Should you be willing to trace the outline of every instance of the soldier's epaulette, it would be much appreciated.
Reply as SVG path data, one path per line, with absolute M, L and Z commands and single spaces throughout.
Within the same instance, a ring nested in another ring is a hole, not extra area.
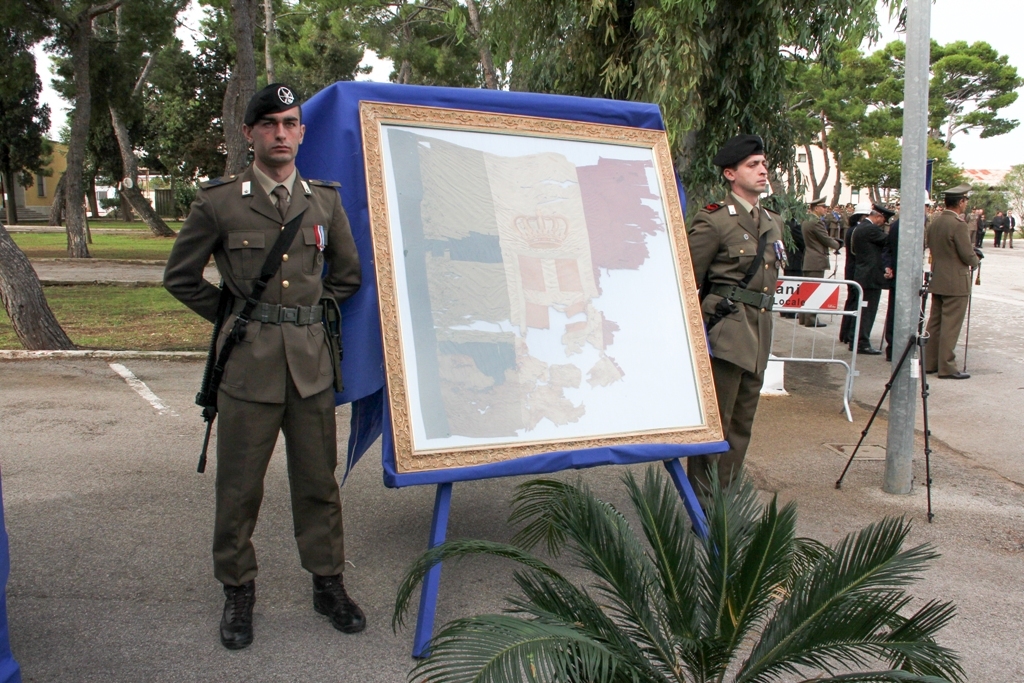
M 716 203 L 710 203 L 704 207 L 704 211 L 712 212 L 716 211 L 723 207 L 723 205 Z
M 311 179 L 307 179 L 307 182 L 312 185 L 326 187 L 341 188 L 341 183 L 336 181 L 322 180 Z
M 200 183 L 199 186 L 202 189 L 207 189 L 231 183 L 237 179 L 237 175 L 229 175 L 231 176 L 214 178 Z

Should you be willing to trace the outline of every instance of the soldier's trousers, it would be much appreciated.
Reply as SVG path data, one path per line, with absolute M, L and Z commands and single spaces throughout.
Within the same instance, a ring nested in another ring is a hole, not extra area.
M 704 500 L 710 490 L 711 472 L 717 469 L 719 481 L 724 489 L 740 474 L 751 436 L 751 430 L 764 378 L 763 373 L 759 375 L 749 372 L 728 361 L 712 358 L 712 368 L 718 406 L 723 426 L 724 438 L 729 442 L 730 448 L 726 453 L 706 456 L 695 456 L 686 459 L 688 476 L 692 486 L 699 497 Z
M 968 305 L 969 296 L 950 296 L 931 294 L 931 309 L 927 325 L 928 341 L 925 347 L 924 362 L 926 372 L 938 371 L 939 376 L 954 375 L 961 371 L 956 364 L 955 348 L 958 340 Z
M 265 474 L 280 431 L 284 432 L 294 531 L 302 566 L 312 573 L 324 576 L 340 574 L 344 569 L 343 525 L 340 492 L 335 473 L 337 458 L 335 406 L 333 387 L 303 399 L 289 376 L 284 404 L 255 403 L 232 398 L 221 391 L 218 395 L 216 509 L 213 548 L 214 574 L 225 585 L 237 586 L 254 579 L 257 573 L 256 555 L 251 539 L 263 498 Z
M 815 327 L 817 323 L 817 315 L 813 314 L 799 313 L 799 322 L 802 326 Z M 803 277 L 814 278 L 824 278 L 824 270 L 804 270 L 802 274 Z

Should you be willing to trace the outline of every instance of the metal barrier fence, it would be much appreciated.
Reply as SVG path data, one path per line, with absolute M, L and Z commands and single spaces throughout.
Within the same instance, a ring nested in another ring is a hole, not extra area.
M 852 422 L 850 403 L 855 378 L 858 374 L 856 369 L 862 308 L 866 305 L 862 288 L 856 281 L 825 278 L 810 278 L 783 276 L 778 280 L 773 311 L 787 313 L 849 317 L 853 317 L 852 350 L 849 362 L 836 356 L 836 346 L 839 342 L 838 335 L 834 329 L 830 331 L 831 342 L 827 357 L 814 355 L 821 336 L 815 328 L 804 328 L 814 332 L 810 336 L 810 356 L 797 356 L 797 331 L 800 327 L 798 317 L 793 322 L 789 356 L 781 356 L 775 349 L 775 342 L 780 325 L 779 320 L 773 325 L 772 350 L 775 359 L 787 362 L 818 363 L 839 365 L 845 368 L 846 374 L 843 395 L 844 410 L 848 420 Z M 839 310 L 840 291 L 843 286 L 851 287 L 857 298 L 857 304 L 852 310 Z

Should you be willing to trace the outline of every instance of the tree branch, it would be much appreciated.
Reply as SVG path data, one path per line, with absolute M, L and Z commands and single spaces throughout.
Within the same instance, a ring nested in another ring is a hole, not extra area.
M 156 51 L 153 51 L 150 55 L 133 89 L 132 94 L 133 97 L 138 96 L 141 91 L 142 87 L 148 79 L 149 74 L 155 62 L 156 55 Z
M 89 8 L 86 12 L 88 18 L 93 19 L 98 16 L 114 10 L 121 6 L 125 0 L 112 0 L 102 5 L 95 5 Z

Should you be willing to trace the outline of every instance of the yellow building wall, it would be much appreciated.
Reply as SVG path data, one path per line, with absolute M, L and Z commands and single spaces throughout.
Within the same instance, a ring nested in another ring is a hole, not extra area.
M 31 207 L 50 207 L 53 202 L 54 192 L 58 182 L 66 170 L 67 162 L 66 163 L 67 146 L 61 143 L 51 141 L 53 148 L 51 162 L 46 167 L 52 171 L 51 175 L 42 178 L 43 196 L 39 196 L 39 189 L 40 178 L 36 177 L 33 186 L 25 189 L 24 196 L 25 205 Z

